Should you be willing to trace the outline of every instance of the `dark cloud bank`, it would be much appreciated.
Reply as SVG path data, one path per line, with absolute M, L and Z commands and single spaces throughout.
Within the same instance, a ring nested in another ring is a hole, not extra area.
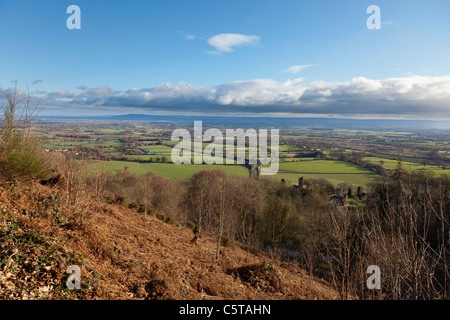
M 169 113 L 188 114 L 221 115 L 294 116 L 300 115 L 366 118 L 394 118 L 450 120 L 450 76 L 434 77 L 411 76 L 409 77 L 374 80 L 361 77 L 355 78 L 348 82 L 336 83 L 322 81 L 309 83 L 301 83 L 294 81 L 279 82 L 267 79 L 232 82 L 210 87 L 195 87 L 189 84 L 181 83 L 176 85 L 163 83 L 150 88 L 132 88 L 125 91 L 114 90 L 108 87 L 90 88 L 79 86 L 77 91 L 64 90 L 42 94 L 39 98 L 43 107 L 48 108 L 47 115 L 75 115 L 81 112 L 87 114 L 101 114 L 154 113 L 165 114 Z

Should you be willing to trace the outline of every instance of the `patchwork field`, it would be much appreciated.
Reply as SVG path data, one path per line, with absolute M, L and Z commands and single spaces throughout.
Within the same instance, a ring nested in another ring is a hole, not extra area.
M 298 184 L 298 177 L 315 178 L 323 178 L 335 185 L 345 182 L 358 186 L 366 186 L 380 178 L 379 172 L 368 170 L 363 163 L 355 161 L 355 157 L 371 163 L 381 165 L 388 171 L 395 169 L 398 157 L 405 158 L 404 167 L 408 170 L 426 170 L 436 175 L 446 174 L 450 175 L 450 165 L 446 160 L 450 154 L 450 149 L 447 137 L 441 134 L 436 136 L 423 136 L 407 132 L 390 132 L 338 129 L 317 130 L 305 128 L 284 128 L 280 137 L 280 163 L 279 172 L 271 177 L 278 180 L 284 179 L 288 185 Z M 249 169 L 242 165 L 238 165 L 235 158 L 235 165 L 198 165 L 192 164 L 174 165 L 172 157 L 172 148 L 181 141 L 170 141 L 174 125 L 167 124 L 130 122 L 116 123 L 89 121 L 74 123 L 62 121 L 55 123 L 47 123 L 41 134 L 46 147 L 55 152 L 65 152 L 70 149 L 78 149 L 82 157 L 89 152 L 88 157 L 96 156 L 92 150 L 99 150 L 99 159 L 106 160 L 105 169 L 114 172 L 122 171 L 126 167 L 129 172 L 140 174 L 151 172 L 170 178 L 187 178 L 204 169 L 220 169 L 231 175 L 249 176 Z M 242 150 L 247 158 L 250 150 L 247 144 Z M 211 142 L 202 142 L 202 151 L 208 146 L 212 147 Z M 227 148 L 224 140 L 223 159 L 225 163 Z M 199 155 L 194 152 L 192 142 L 191 146 L 192 156 Z M 89 147 L 90 152 L 78 147 Z M 234 152 L 239 149 L 234 145 Z M 208 160 L 205 153 L 204 161 Z
M 423 164 L 414 162 L 403 161 L 403 167 L 409 171 L 424 170 L 431 172 L 435 175 L 447 174 L 448 176 L 450 173 L 450 169 L 444 169 L 440 166 L 427 164 L 427 163 Z M 377 157 L 366 157 L 362 160 L 368 161 L 375 164 L 382 164 L 383 167 L 388 170 L 394 170 L 397 166 L 398 161 L 392 159 Z
M 279 179 L 285 179 L 287 184 L 297 184 L 300 177 L 313 178 L 323 178 L 336 185 L 342 182 L 348 182 L 354 185 L 366 187 L 370 182 L 376 181 L 379 176 L 373 172 L 357 165 L 341 161 L 329 160 L 311 160 L 307 161 L 286 162 L 280 163 L 279 172 L 275 177 Z
M 249 175 L 248 171 L 244 166 L 230 165 L 204 165 L 184 164 L 176 165 L 172 163 L 141 163 L 125 161 L 105 161 L 105 169 L 115 172 L 122 171 L 127 167 L 127 171 L 136 174 L 144 174 L 148 172 L 152 172 L 158 175 L 161 175 L 167 178 L 188 178 L 202 170 L 223 170 L 227 175 L 247 176 Z

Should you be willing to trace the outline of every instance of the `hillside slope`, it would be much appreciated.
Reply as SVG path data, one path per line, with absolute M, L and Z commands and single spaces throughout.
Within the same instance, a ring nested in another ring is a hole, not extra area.
M 206 235 L 194 243 L 191 229 L 166 223 L 153 216 L 146 216 L 119 205 L 91 199 L 87 196 L 78 195 L 77 206 L 67 207 L 63 188 L 43 186 L 35 182 L 27 186 L 0 186 L 0 299 L 222 299 L 336 299 L 339 295 L 324 281 L 308 276 L 306 272 L 289 263 L 282 263 L 264 256 L 257 256 L 238 248 L 222 248 L 220 261 L 215 260 L 215 241 Z M 68 265 L 77 265 L 81 267 L 82 286 L 81 290 L 69 290 L 65 284 L 68 276 L 66 272 Z

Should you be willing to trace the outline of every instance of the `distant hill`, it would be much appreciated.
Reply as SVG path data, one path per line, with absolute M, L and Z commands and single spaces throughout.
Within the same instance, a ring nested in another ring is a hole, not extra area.
M 126 115 L 99 116 L 61 117 L 42 116 L 41 119 L 75 119 L 98 120 L 121 121 L 171 122 L 178 123 L 188 123 L 192 125 L 194 121 L 203 121 L 204 125 L 213 126 L 244 127 L 301 127 L 321 129 L 354 129 L 377 130 L 405 130 L 428 129 L 450 129 L 450 121 L 412 120 L 356 119 L 326 118 L 310 118 L 262 117 L 236 117 L 214 116 L 193 116 L 171 115 L 124 114 Z

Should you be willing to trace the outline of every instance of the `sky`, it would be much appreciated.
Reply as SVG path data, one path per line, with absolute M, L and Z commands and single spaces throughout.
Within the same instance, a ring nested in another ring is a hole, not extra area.
M 292 1 L 282 0 L 177 0 L 120 1 L 116 0 L 42 0 L 38 1 L 0 0 L 0 84 L 4 89 L 16 85 L 20 89 L 29 91 L 42 108 L 41 115 L 102 115 L 138 113 L 153 114 L 182 114 L 263 116 L 308 116 L 358 118 L 450 119 L 450 1 L 446 0 L 340 0 Z M 66 21 L 72 15 L 66 11 L 71 4 L 80 7 L 81 29 L 68 29 Z M 369 29 L 366 22 L 371 15 L 366 9 L 373 4 L 380 8 L 381 29 Z

